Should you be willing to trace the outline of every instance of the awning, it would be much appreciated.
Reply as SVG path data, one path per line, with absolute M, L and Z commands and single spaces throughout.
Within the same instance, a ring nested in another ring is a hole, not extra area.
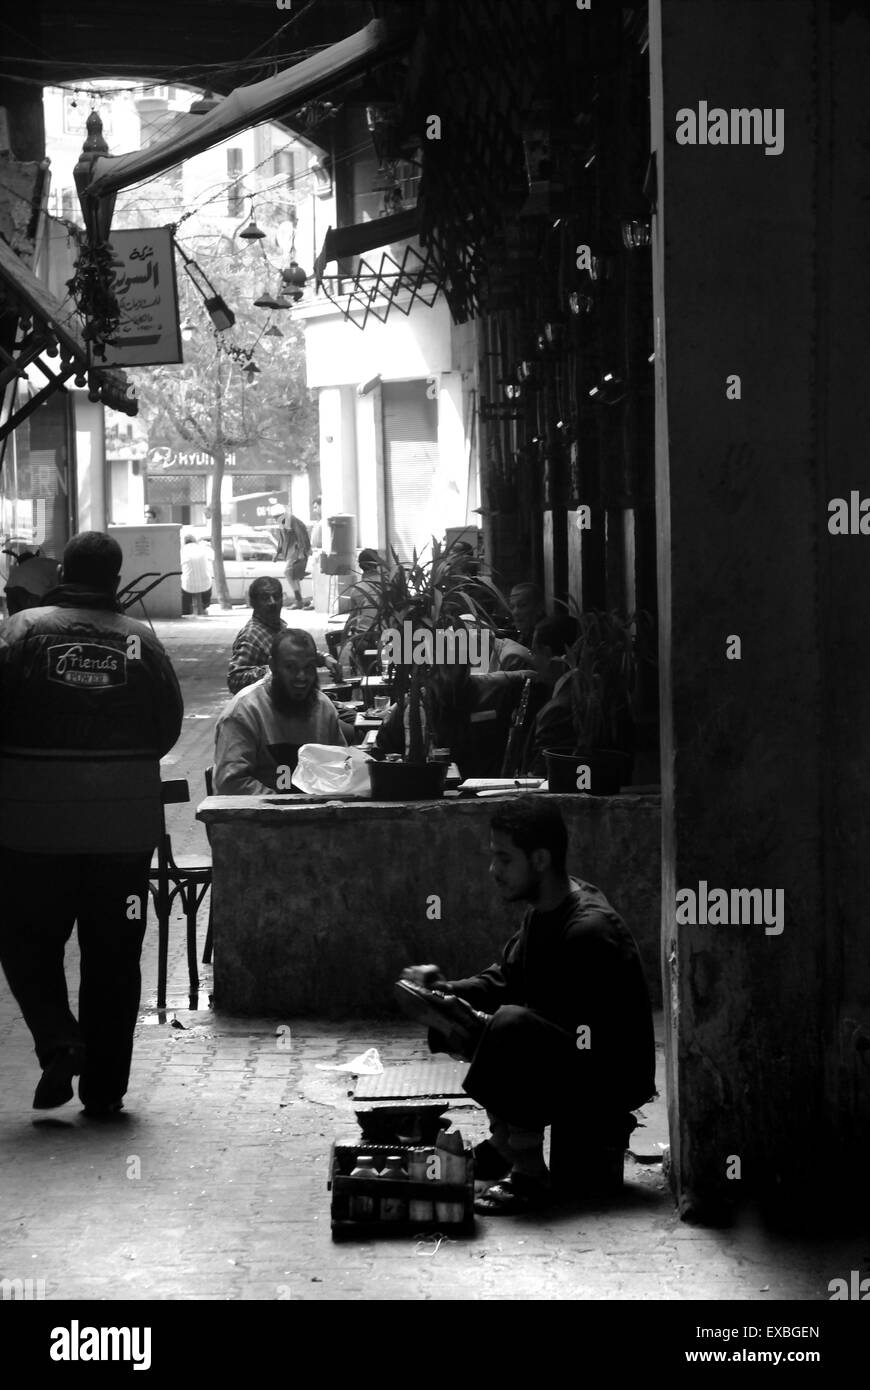
M 12 410 L 0 425 L 1 441 L 73 375 L 86 381 L 90 391 L 107 406 L 129 415 L 138 414 L 138 402 L 133 398 L 126 374 L 119 369 L 97 368 L 90 364 L 88 349 L 75 326 L 64 322 L 65 311 L 56 298 L 4 241 L 0 238 L 0 299 L 22 318 L 31 318 L 32 326 L 14 357 L 0 346 L 0 395 L 4 396 L 11 382 L 25 377 L 27 367 L 34 365 L 47 380 L 43 387 Z
M 366 251 L 387 246 L 416 236 L 419 228 L 418 214 L 416 207 L 406 211 L 337 229 L 329 228 L 321 250 L 314 263 L 315 287 L 320 288 L 325 267 L 330 262 L 360 255 Z
M 332 92 L 338 85 L 365 72 L 375 62 L 382 62 L 405 51 L 416 38 L 417 28 L 416 16 L 409 22 L 374 20 L 357 33 L 304 60 L 276 76 L 235 90 L 206 116 L 189 116 L 172 136 L 142 151 L 114 158 L 104 157 L 94 160 L 93 171 L 96 176 L 87 187 L 87 198 L 97 199 L 163 171 L 253 125 L 285 116 L 305 103 Z

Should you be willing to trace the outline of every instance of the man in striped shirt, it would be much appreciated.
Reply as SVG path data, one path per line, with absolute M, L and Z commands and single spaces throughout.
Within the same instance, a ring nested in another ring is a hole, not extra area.
M 249 590 L 249 597 L 253 611 L 251 619 L 239 632 L 234 640 L 229 666 L 227 684 L 232 695 L 265 677 L 270 669 L 272 643 L 276 633 L 287 629 L 287 624 L 280 618 L 284 591 L 278 578 L 263 576 L 253 580 Z M 334 677 L 339 674 L 337 664 L 332 657 L 317 652 L 317 666 L 326 667 Z

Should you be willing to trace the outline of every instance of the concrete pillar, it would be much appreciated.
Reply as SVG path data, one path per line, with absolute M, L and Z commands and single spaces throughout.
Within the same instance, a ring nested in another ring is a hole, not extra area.
M 682 1213 L 714 1218 L 750 1200 L 789 1220 L 823 1212 L 833 1195 L 855 1196 L 866 1161 L 870 1099 L 866 1048 L 870 1043 L 870 947 L 865 918 L 870 881 L 870 822 L 865 811 L 870 735 L 866 706 L 870 659 L 863 633 L 870 537 L 829 535 L 828 499 L 848 496 L 866 480 L 870 398 L 863 378 L 870 353 L 869 147 L 866 140 L 866 73 L 870 64 L 870 13 L 860 7 L 739 0 L 651 0 L 652 136 L 658 171 L 658 210 L 654 227 L 654 306 L 657 330 L 656 450 L 661 634 L 663 831 L 663 957 L 669 1032 L 673 1175 Z M 783 111 L 783 152 L 766 154 L 764 144 L 677 144 L 678 113 L 701 104 Z M 726 924 L 677 923 L 676 894 L 702 884 L 729 892 Z M 730 889 L 766 889 L 781 895 L 782 923 L 738 925 Z M 742 659 L 728 659 L 729 639 L 740 638 Z
M 101 403 L 89 401 L 85 392 L 75 392 L 74 396 L 77 505 L 77 530 L 105 530 L 107 522 L 105 447 L 105 408 Z
M 358 513 L 358 500 L 356 466 L 356 436 L 352 388 L 339 386 L 321 387 L 319 394 L 320 456 L 321 464 L 322 512 L 324 519 L 336 513 Z M 324 533 L 324 546 L 328 548 L 328 527 Z

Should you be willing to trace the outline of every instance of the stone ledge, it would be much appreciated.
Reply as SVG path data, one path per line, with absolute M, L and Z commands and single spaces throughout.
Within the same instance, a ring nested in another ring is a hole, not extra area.
M 196 813 L 208 825 L 214 862 L 213 898 L 215 1006 L 230 1013 L 346 1017 L 393 1013 L 392 985 L 404 966 L 416 960 L 435 960 L 450 978 L 483 968 L 496 959 L 523 915 L 520 905 L 505 905 L 493 895 L 488 870 L 489 819 L 514 793 L 501 796 L 421 802 L 320 801 L 294 796 L 282 804 L 264 805 L 266 798 L 208 798 Z M 557 795 L 570 835 L 569 870 L 600 887 L 625 919 L 638 943 L 654 1006 L 660 1003 L 660 806 L 658 797 Z

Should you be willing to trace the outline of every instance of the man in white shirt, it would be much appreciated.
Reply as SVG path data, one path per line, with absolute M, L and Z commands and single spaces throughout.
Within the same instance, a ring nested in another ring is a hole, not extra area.
M 272 645 L 269 675 L 240 691 L 226 706 L 217 723 L 214 777 L 214 792 L 220 795 L 258 795 L 277 790 L 291 791 L 290 779 L 297 763 L 299 746 L 308 743 L 347 746 L 335 707 L 319 690 L 317 675 L 317 648 L 309 632 L 288 628 L 277 633 Z
M 212 562 L 207 548 L 198 541 L 193 533 L 187 532 L 183 537 L 181 552 L 181 566 L 182 612 L 186 615 L 204 615 L 210 602 L 213 579 Z

